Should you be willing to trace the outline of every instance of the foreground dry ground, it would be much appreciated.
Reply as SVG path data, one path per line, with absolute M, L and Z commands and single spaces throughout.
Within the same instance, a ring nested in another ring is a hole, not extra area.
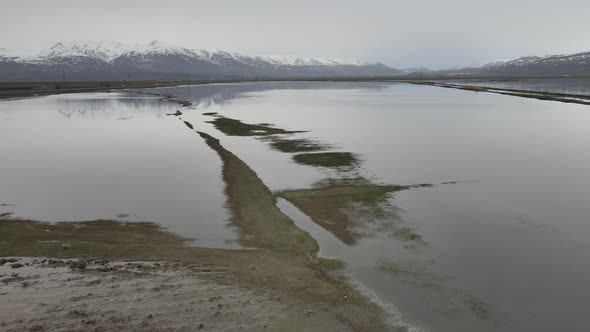
M 286 300 L 270 291 L 259 289 L 254 290 L 214 281 L 213 275 L 223 274 L 225 269 L 191 264 L 152 262 L 113 262 L 106 260 L 88 261 L 16 257 L 0 261 L 1 300 L 0 305 L 0 330 L 7 331 L 176 331 L 214 330 L 219 331 L 295 331 L 348 330 L 347 326 L 300 303 Z

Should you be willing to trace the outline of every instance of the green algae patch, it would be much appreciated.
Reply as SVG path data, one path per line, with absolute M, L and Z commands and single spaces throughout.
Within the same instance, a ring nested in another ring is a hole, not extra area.
M 229 136 L 264 136 L 280 134 L 288 134 L 301 133 L 305 131 L 290 131 L 275 127 L 268 124 L 248 124 L 236 119 L 229 118 L 218 116 L 219 117 L 207 122 L 213 124 L 216 129 Z
M 360 165 L 361 161 L 357 154 L 349 152 L 321 152 L 319 153 L 310 153 L 298 154 L 293 156 L 293 161 L 298 164 L 318 167 L 333 168 L 353 168 Z

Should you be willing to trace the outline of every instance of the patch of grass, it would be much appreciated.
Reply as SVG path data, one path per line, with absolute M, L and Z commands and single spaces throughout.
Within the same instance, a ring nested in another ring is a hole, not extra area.
M 401 186 L 355 185 L 336 185 L 320 188 L 285 191 L 276 194 L 278 196 L 288 200 L 312 219 L 321 226 L 332 233 L 344 243 L 350 245 L 355 245 L 362 234 L 357 231 L 359 221 L 346 211 L 354 205 L 361 206 L 363 211 L 371 215 L 379 217 L 383 216 L 383 210 L 381 204 L 385 203 L 391 193 L 407 189 L 407 187 Z
M 219 114 L 216 112 L 205 112 L 203 113 L 202 114 L 202 115 L 209 116 L 216 116 Z
M 317 181 L 311 185 L 315 188 L 320 188 L 332 186 L 340 186 L 344 185 L 355 186 L 372 186 L 377 185 L 364 177 L 360 176 L 353 176 L 351 177 L 325 178 Z
M 488 88 L 481 86 L 461 86 L 460 89 L 477 92 L 484 92 L 488 90 Z
M 232 213 L 232 220 L 240 229 L 240 241 L 243 245 L 253 247 L 272 248 L 273 250 L 298 252 L 310 257 L 315 257 L 319 249 L 317 242 L 307 233 L 294 226 L 294 222 L 281 212 L 276 205 L 274 196 L 252 169 L 236 156 L 222 146 L 217 139 L 203 132 L 199 132 L 209 146 L 220 155 L 223 163 L 223 178 L 226 184 L 226 194 L 228 201 L 228 205 Z
M 308 139 L 285 139 L 272 136 L 268 138 L 270 142 L 269 144 L 272 148 L 278 151 L 286 153 L 307 152 L 327 150 L 332 146 Z
M 3 212 L 5 213 L 0 213 L 0 219 L 6 219 L 10 217 L 15 213 L 11 212 Z
M 415 184 L 408 187 L 413 188 L 432 188 L 436 186 L 433 184 L 426 183 L 422 183 L 420 184 Z
M 128 223 L 109 220 L 101 220 L 82 222 L 62 222 L 51 224 L 25 220 L 5 220 L 0 223 L 0 238 L 2 255 L 22 255 L 58 257 L 62 256 L 75 257 L 96 256 L 113 258 L 118 257 L 128 257 L 159 258 L 154 249 L 165 247 L 171 252 L 184 246 L 184 238 L 162 231 L 159 226 L 153 223 L 143 222 Z
M 248 124 L 238 120 L 220 116 L 209 122 L 213 124 L 216 129 L 229 136 L 265 136 L 279 134 L 286 134 L 301 133 L 305 131 L 289 131 L 271 126 L 267 124 L 266 125 L 256 124 Z
M 489 317 L 489 312 L 485 304 L 475 297 L 471 296 L 467 298 L 466 298 L 464 302 L 469 308 L 477 318 L 484 320 L 488 319 Z
M 422 241 L 422 236 L 416 233 L 412 229 L 407 227 L 402 227 L 404 228 L 397 229 L 394 233 L 395 237 L 400 240 L 405 241 Z
M 298 154 L 293 156 L 293 161 L 299 164 L 319 167 L 334 168 L 352 168 L 359 165 L 361 162 L 360 158 L 355 154 L 348 152 L 323 152 L 319 153 L 312 153 Z

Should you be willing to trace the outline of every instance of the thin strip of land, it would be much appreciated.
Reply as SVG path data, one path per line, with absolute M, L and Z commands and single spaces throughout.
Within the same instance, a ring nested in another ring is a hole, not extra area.
M 445 88 L 449 88 L 477 92 L 484 92 L 505 95 L 542 100 L 589 105 L 590 105 L 590 96 L 570 94 L 551 92 L 547 92 L 528 90 L 490 87 L 479 85 L 468 85 L 445 83 L 429 81 L 419 81 L 413 80 L 404 82 L 419 85 L 427 85 Z

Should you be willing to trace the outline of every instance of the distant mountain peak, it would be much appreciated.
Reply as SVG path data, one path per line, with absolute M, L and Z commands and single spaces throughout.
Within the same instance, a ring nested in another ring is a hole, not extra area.
M 127 53 L 143 54 L 148 53 L 157 53 L 168 54 L 172 53 L 187 54 L 206 56 L 210 58 L 217 54 L 236 57 L 246 57 L 252 59 L 256 58 L 261 59 L 275 65 L 302 66 L 329 66 L 333 65 L 348 66 L 360 66 L 371 65 L 367 62 L 352 58 L 332 58 L 310 57 L 291 55 L 271 55 L 247 56 L 235 53 L 219 50 L 191 49 L 157 40 L 153 40 L 148 43 L 141 43 L 130 45 L 125 45 L 116 41 L 107 40 L 94 42 L 84 41 L 75 41 L 67 42 L 59 41 L 46 48 L 39 51 L 33 57 L 38 59 L 72 56 L 80 56 L 97 57 L 102 60 L 109 61 L 117 57 Z M 1 53 L 8 53 L 8 49 L 0 49 Z
M 450 76 L 467 76 L 512 77 L 565 76 L 581 76 L 590 75 L 590 52 L 578 52 L 580 53 L 537 56 L 524 56 L 510 60 L 498 60 L 474 66 L 453 68 L 436 72 L 437 75 Z
M 267 76 L 271 77 L 340 76 L 367 76 L 400 74 L 400 71 L 381 64 L 346 58 L 335 59 L 284 55 L 251 56 L 219 50 L 191 49 L 167 43 L 158 40 L 154 40 L 146 43 L 124 44 L 114 41 L 75 41 L 69 42 L 59 41 L 42 50 L 24 52 L 4 49 L 0 49 L 0 79 L 10 80 L 11 75 L 20 79 L 43 76 L 50 80 L 63 79 L 63 73 L 69 73 L 69 78 L 86 79 L 111 78 L 126 79 L 132 77 L 153 78 L 164 77 L 168 79 L 173 77 L 224 76 Z
M 356 59 L 350 58 L 326 58 L 306 57 L 290 55 L 261 55 L 260 57 L 274 64 L 280 65 L 301 66 L 307 66 L 326 65 L 324 66 L 343 65 L 358 66 L 369 65 L 369 63 Z

